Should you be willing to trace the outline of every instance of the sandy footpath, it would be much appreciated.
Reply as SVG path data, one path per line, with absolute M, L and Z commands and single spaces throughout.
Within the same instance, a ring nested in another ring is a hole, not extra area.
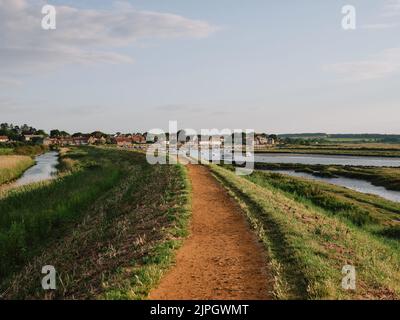
M 198 165 L 190 165 L 189 172 L 193 191 L 192 200 L 193 208 L 191 224 L 191 234 L 177 254 L 176 264 L 163 278 L 159 286 L 150 293 L 149 299 L 171 300 L 192 299 L 270 299 L 270 287 L 266 270 L 265 253 L 261 245 L 251 231 L 239 207 L 226 191 L 215 179 L 206 167 Z

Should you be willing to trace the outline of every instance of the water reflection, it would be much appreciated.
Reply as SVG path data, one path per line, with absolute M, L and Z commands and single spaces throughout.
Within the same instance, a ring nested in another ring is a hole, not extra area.
M 50 179 L 54 177 L 54 175 L 57 171 L 56 166 L 58 163 L 58 153 L 53 151 L 52 152 L 48 152 L 42 155 L 40 155 L 35 158 L 36 164 L 25 172 L 22 177 L 15 182 L 14 186 L 19 186 L 26 185 L 31 183 L 38 182 Z
M 311 174 L 301 172 L 297 172 L 290 170 L 275 170 L 272 172 L 279 172 L 277 173 L 287 174 L 291 176 L 306 178 L 314 180 L 319 181 L 330 183 L 336 185 L 342 186 L 362 193 L 373 194 L 392 201 L 400 202 L 400 192 L 396 191 L 388 190 L 386 188 L 379 186 L 373 186 L 370 182 L 362 180 L 342 177 L 333 178 L 319 177 L 315 176 Z
M 255 162 L 266 163 L 280 163 L 303 164 L 318 165 L 316 164 L 327 165 L 344 165 L 357 166 L 396 167 L 400 167 L 400 158 L 370 157 L 346 156 L 309 155 L 290 154 L 255 154 Z

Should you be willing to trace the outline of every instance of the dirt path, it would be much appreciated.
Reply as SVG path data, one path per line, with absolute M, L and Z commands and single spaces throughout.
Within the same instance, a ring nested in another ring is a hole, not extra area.
M 268 275 L 266 271 L 265 254 L 264 250 L 251 231 L 239 207 L 226 191 L 212 176 L 206 167 L 198 165 L 191 165 L 189 170 L 193 191 L 193 212 L 191 226 L 191 234 L 177 254 L 176 264 L 164 277 L 159 286 L 150 293 L 149 298 L 165 300 L 198 299 L 270 299 L 269 291 L 271 287 L 268 282 Z

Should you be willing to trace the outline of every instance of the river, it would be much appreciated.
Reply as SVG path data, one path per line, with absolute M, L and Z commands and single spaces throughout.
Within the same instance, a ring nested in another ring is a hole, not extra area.
M 292 170 L 275 170 L 271 172 L 275 172 L 292 176 L 304 178 L 328 183 L 349 188 L 350 189 L 363 193 L 377 195 L 383 198 L 396 202 L 400 202 L 400 192 L 396 191 L 388 190 L 385 188 L 380 186 L 376 186 L 369 182 L 364 180 L 342 177 L 328 178 L 315 176 L 311 174 L 300 172 L 296 172 Z
M 317 165 L 315 164 L 328 165 L 338 165 L 361 166 L 392 167 L 400 167 L 400 158 L 371 157 L 353 156 L 320 155 L 308 154 L 309 155 L 301 154 L 271 154 L 266 153 L 262 154 L 255 154 L 255 162 L 266 163 L 281 163 L 302 164 Z
M 21 186 L 54 178 L 55 174 L 57 171 L 56 166 L 58 163 L 58 152 L 52 151 L 44 154 L 40 155 L 35 158 L 36 164 L 24 172 L 24 174 L 12 185 L 17 186 Z
M 360 166 L 383 167 L 400 167 L 400 158 L 371 157 L 351 156 L 322 155 L 308 154 L 272 154 L 266 153 L 264 154 L 257 154 L 253 157 L 255 162 L 264 163 L 279 163 L 319 165 L 341 165 Z M 363 193 L 373 194 L 392 201 L 400 202 L 400 192 L 389 190 L 383 187 L 375 186 L 368 181 L 343 177 L 333 178 L 318 177 L 311 174 L 304 173 L 291 170 L 281 170 L 277 172 L 293 176 L 307 178 L 314 180 L 325 182 L 345 187 Z M 207 159 L 211 158 L 217 161 L 220 159 L 220 154 L 215 151 L 211 153 L 206 152 L 201 152 L 202 158 Z M 231 155 L 227 154 L 224 159 L 231 159 Z

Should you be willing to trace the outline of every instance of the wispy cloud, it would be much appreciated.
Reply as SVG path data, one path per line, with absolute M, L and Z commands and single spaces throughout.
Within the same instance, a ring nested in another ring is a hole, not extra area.
M 389 29 L 396 28 L 400 25 L 398 21 L 398 16 L 400 16 L 400 0 L 386 0 L 379 17 L 380 22 L 367 24 L 361 26 L 361 28 L 371 30 L 385 30 Z
M 344 77 L 349 80 L 357 80 L 355 81 L 378 79 L 400 73 L 400 48 L 391 48 L 369 57 L 366 59 L 360 61 L 346 62 L 329 65 L 324 67 L 324 70 L 336 73 Z
M 69 6 L 57 6 L 57 30 L 47 31 L 41 29 L 41 6 L 45 4 L 43 0 L 0 0 L 0 70 L 5 74 L 23 74 L 74 63 L 84 64 L 105 63 L 133 63 L 133 58 L 125 53 L 118 52 L 118 48 L 128 46 L 141 39 L 150 38 L 173 38 L 182 37 L 199 38 L 206 37 L 217 29 L 204 21 L 194 20 L 173 14 L 137 10 L 127 3 L 122 3 L 115 2 L 113 8 L 109 10 L 79 9 Z
M 399 24 L 397 23 L 378 23 L 374 24 L 368 24 L 361 26 L 362 29 L 375 30 L 382 30 L 395 28 L 399 26 Z
M 385 5 L 383 9 L 382 16 L 387 17 L 391 17 L 400 16 L 400 0 L 388 0 Z
M 13 86 L 11 87 L 19 86 L 23 83 L 22 82 L 14 79 L 2 78 L 0 78 L 0 87 L 5 86 Z

